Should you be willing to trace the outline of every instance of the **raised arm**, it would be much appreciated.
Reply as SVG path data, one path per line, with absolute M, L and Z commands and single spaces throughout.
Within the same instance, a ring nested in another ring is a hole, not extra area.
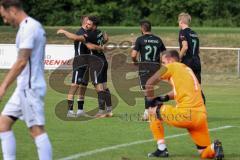
M 69 39 L 76 41 L 85 42 L 85 37 L 81 35 L 77 35 L 69 32 L 63 29 L 59 29 L 57 32 L 57 34 L 63 34 Z
M 87 48 L 91 50 L 95 50 L 102 51 L 105 49 L 104 46 L 96 45 L 92 43 L 86 43 Z

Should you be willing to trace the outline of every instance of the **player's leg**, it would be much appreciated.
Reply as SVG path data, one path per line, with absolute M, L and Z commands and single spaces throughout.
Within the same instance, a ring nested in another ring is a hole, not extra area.
M 96 113 L 95 117 L 100 118 L 106 117 L 105 106 L 105 93 L 104 88 L 102 83 L 98 83 L 94 85 L 98 96 L 98 104 L 99 110 L 97 114 Z
M 168 157 L 168 151 L 165 143 L 164 136 L 164 128 L 162 123 L 158 117 L 157 118 L 156 112 L 151 112 L 152 108 L 149 108 L 149 114 L 150 128 L 154 138 L 155 139 L 157 143 L 157 147 L 156 151 L 153 152 L 148 154 L 148 157 Z
M 36 144 L 39 160 L 51 160 L 52 158 L 52 147 L 50 141 L 48 137 L 48 135 L 45 131 L 43 126 L 33 125 L 35 126 L 30 127 L 29 130 L 31 135 L 35 142 L 35 146 Z
M 99 118 L 107 117 L 105 116 L 107 115 L 105 110 L 106 98 L 106 86 L 103 84 L 107 82 L 107 63 L 104 59 L 94 56 L 92 57 L 94 61 L 90 61 L 90 73 L 91 79 L 96 90 L 98 97 L 98 104 L 99 110 L 97 114 L 95 116 Z M 94 62 L 96 63 L 93 63 Z
M 87 87 L 89 79 L 89 71 L 88 67 L 82 67 L 77 71 L 79 71 L 77 83 L 79 86 L 79 93 L 77 101 L 78 106 L 77 115 L 78 116 L 84 116 L 85 114 L 84 110 L 83 112 L 84 100 L 85 94 Z
M 111 94 L 109 88 L 107 86 L 107 76 L 108 64 L 109 63 L 105 62 L 104 67 L 100 76 L 101 76 L 100 78 L 103 85 L 103 88 L 105 93 L 105 97 L 106 111 L 106 115 L 107 117 L 111 117 L 113 116 L 112 109 L 112 103 Z
M 107 86 L 107 82 L 103 83 L 103 86 L 105 94 L 105 98 L 106 110 L 106 117 L 112 117 L 113 116 L 112 109 L 112 104 L 111 93 Z
M 159 69 L 160 67 L 158 63 L 153 62 L 149 62 L 145 63 L 146 62 L 142 63 L 141 63 L 139 67 L 139 77 L 140 89 L 143 91 L 144 95 L 144 100 L 145 108 L 144 113 L 142 117 L 142 120 L 147 121 L 149 119 L 148 114 L 148 108 L 146 94 L 146 86 L 145 86 L 149 78 L 153 76 Z
M 194 121 L 197 121 L 195 126 L 188 129 L 189 132 L 193 140 L 197 147 L 198 151 L 200 154 L 201 158 L 215 158 L 221 160 L 224 156 L 222 145 L 220 141 L 219 140 L 215 140 L 214 143 L 211 144 L 210 137 L 208 129 L 207 118 L 206 114 L 202 113 L 196 113 L 196 116 L 194 116 L 199 118 Z
M 72 76 L 72 82 L 70 87 L 69 92 L 67 96 L 68 106 L 68 110 L 67 117 L 75 117 L 74 110 L 73 112 L 74 100 L 74 96 L 77 91 L 79 87 L 78 83 L 77 85 L 78 81 L 79 72 L 78 70 L 74 70 Z
M 45 91 L 41 89 L 37 89 L 33 90 L 31 89 L 29 90 L 25 90 L 25 94 L 21 95 L 22 108 L 23 118 L 26 124 L 29 129 L 30 134 L 34 140 L 37 149 L 38 155 L 39 160 L 51 160 L 52 158 L 52 147 L 49 139 L 47 134 L 44 129 L 45 122 L 44 109 L 44 99 Z
M 14 123 L 16 119 L 14 117 L 3 115 L 1 115 L 0 118 L 0 132 L 1 146 L 3 155 L 3 159 L 10 160 L 15 160 L 16 158 L 16 142 L 14 134 L 12 130 L 12 126 Z
M 83 109 L 84 103 L 85 94 L 87 87 L 86 85 L 79 85 L 79 93 L 77 101 L 78 106 L 77 115 L 77 116 L 81 116 L 86 114 L 85 113 Z
M 15 160 L 16 158 L 16 143 L 14 134 L 12 130 L 12 127 L 15 122 L 22 114 L 20 107 L 19 91 L 15 90 L 13 94 L 5 106 L 1 114 L 0 119 L 0 135 L 2 150 L 3 155 L 3 159 L 11 160 Z
M 177 127 L 183 128 L 187 128 L 193 124 L 191 118 L 191 111 L 183 109 L 179 109 L 176 107 L 169 105 L 163 105 L 159 107 L 158 106 L 159 110 L 156 112 L 156 108 L 149 108 L 150 120 L 150 127 L 154 136 L 155 140 L 157 140 L 157 143 L 158 147 L 156 151 L 150 154 L 149 155 L 149 156 L 154 157 L 164 157 L 168 156 L 168 152 L 165 144 L 164 137 L 164 132 L 162 124 L 159 119 L 160 119 L 170 125 Z M 153 114 L 155 113 L 158 115 L 154 115 L 156 116 L 152 118 L 152 114 Z
M 139 75 L 139 82 L 140 88 L 144 93 L 144 105 L 145 103 L 144 108 L 145 108 L 144 112 L 142 116 L 142 120 L 144 121 L 148 121 L 149 120 L 148 109 L 146 94 L 145 90 L 145 88 L 146 90 L 145 85 L 149 77 L 144 75 L 143 76 L 141 72 Z
M 193 71 L 195 75 L 198 80 L 199 84 L 201 84 L 201 70 L 193 70 Z M 206 102 L 206 98 L 203 92 L 204 91 L 201 91 L 202 97 L 204 101 L 204 105 Z
M 196 109 L 192 108 L 187 109 L 187 108 L 184 109 L 180 107 L 174 107 L 167 105 L 163 105 L 160 110 L 160 113 L 162 120 L 170 125 L 181 128 L 186 128 L 190 134 L 192 139 L 196 145 L 200 154 L 202 158 L 206 158 L 223 157 L 223 152 L 222 147 L 220 142 L 218 140 L 215 144 L 211 144 L 210 137 L 208 129 L 207 121 L 207 117 L 205 112 L 205 107 L 203 106 Z

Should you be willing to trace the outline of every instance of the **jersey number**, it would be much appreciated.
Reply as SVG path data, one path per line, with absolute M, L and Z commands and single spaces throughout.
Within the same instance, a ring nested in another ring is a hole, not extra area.
M 192 39 L 193 47 L 193 54 L 194 56 L 195 52 L 197 41 L 196 39 Z
M 151 60 L 150 56 L 153 51 L 153 56 L 152 60 L 155 61 L 156 59 L 157 47 L 155 46 L 146 45 L 145 48 L 147 51 L 147 53 L 145 55 L 145 60 L 147 60 L 151 61 Z

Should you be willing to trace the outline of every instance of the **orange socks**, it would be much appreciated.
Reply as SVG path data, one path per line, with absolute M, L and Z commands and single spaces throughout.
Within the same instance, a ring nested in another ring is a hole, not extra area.
M 153 136 L 155 140 L 164 139 L 164 129 L 160 120 L 155 118 L 156 119 L 151 119 L 151 116 L 150 119 L 150 126 Z

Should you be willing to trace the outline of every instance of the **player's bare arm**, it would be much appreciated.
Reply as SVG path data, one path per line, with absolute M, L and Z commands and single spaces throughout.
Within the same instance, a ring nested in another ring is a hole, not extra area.
M 81 35 L 77 35 L 67 31 L 63 29 L 59 29 L 57 32 L 57 34 L 63 34 L 69 39 L 76 41 L 85 42 L 85 37 Z
M 159 71 L 156 72 L 153 76 L 149 78 L 146 84 L 146 91 L 147 95 L 146 93 L 148 99 L 153 99 L 154 97 L 154 85 L 158 84 L 160 81 L 164 81 L 169 83 L 169 81 L 167 81 L 161 78 L 161 77 L 165 72 L 166 74 L 167 69 L 166 67 L 162 66 Z M 168 93 L 167 94 L 169 97 L 169 99 L 173 99 L 174 97 L 174 93 L 175 92 L 171 91 Z
M 31 49 L 21 49 L 18 54 L 18 57 L 16 61 L 11 69 L 7 74 L 4 79 L 0 87 L 0 100 L 1 100 L 8 88 L 13 82 L 22 71 L 25 67 L 27 64 L 32 51 Z
M 188 49 L 188 45 L 187 41 L 182 41 L 182 48 L 179 53 L 180 57 L 181 60 L 183 56 L 185 56 L 186 53 Z
M 134 50 L 132 50 L 131 55 L 132 60 L 135 65 L 138 61 L 137 59 L 138 53 L 138 51 Z
M 153 99 L 154 97 L 154 85 L 155 85 L 161 81 L 160 77 L 161 69 L 160 70 L 156 72 L 153 76 L 149 78 L 146 84 L 146 95 L 148 99 Z
M 88 49 L 93 50 L 101 51 L 105 50 L 105 48 L 107 47 L 98 45 L 91 43 L 87 43 L 84 45 L 86 45 Z

